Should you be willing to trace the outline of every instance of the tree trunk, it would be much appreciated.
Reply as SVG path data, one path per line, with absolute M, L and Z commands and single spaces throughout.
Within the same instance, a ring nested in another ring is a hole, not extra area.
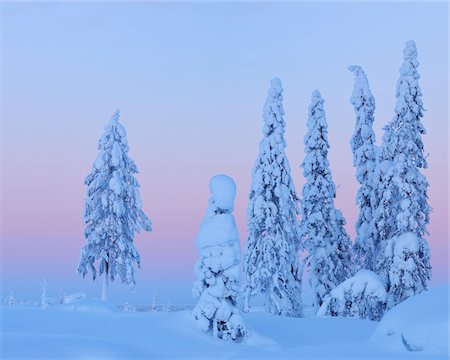
M 102 292 L 101 301 L 106 301 L 108 300 L 108 296 L 109 274 L 109 264 L 110 263 L 106 262 L 104 275 L 103 279 L 103 283 Z

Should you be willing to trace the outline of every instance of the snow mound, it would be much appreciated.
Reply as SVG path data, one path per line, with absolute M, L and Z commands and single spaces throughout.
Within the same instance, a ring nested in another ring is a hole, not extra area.
M 234 202 L 236 194 L 236 186 L 234 180 L 230 177 L 226 175 L 216 175 L 211 178 L 209 185 L 213 203 L 220 209 L 229 211 L 233 211 L 234 206 Z
M 330 316 L 353 317 L 372 320 L 379 320 L 382 316 L 386 306 L 386 291 L 384 285 L 378 275 L 371 271 L 367 270 L 360 270 L 352 277 L 348 279 L 333 289 L 325 299 L 317 314 L 319 316 Z
M 71 309 L 78 312 L 99 313 L 109 313 L 116 312 L 117 310 L 116 306 L 114 304 L 103 301 L 95 300 L 82 300 L 73 305 L 70 309 Z
M 385 314 L 371 339 L 385 350 L 392 352 L 406 353 L 411 352 L 419 352 L 423 355 L 428 357 L 433 356 L 448 356 L 448 341 L 449 331 L 448 304 L 449 298 L 448 294 L 449 290 L 449 286 L 443 286 L 411 297 L 393 308 Z

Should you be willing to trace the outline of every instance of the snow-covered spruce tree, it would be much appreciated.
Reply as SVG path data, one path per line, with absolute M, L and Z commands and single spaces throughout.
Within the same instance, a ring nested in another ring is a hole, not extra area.
M 193 312 L 199 328 L 205 332 L 211 332 L 214 337 L 227 340 L 240 341 L 244 338 L 246 331 L 239 309 L 238 301 L 240 288 L 240 249 L 239 236 L 232 211 L 233 211 L 236 188 L 234 181 L 230 177 L 223 175 L 216 175 L 210 179 L 211 198 L 198 235 L 196 239 L 196 246 L 199 252 L 199 259 L 196 265 L 196 273 L 197 279 L 193 287 L 193 295 L 198 300 Z
M 427 283 L 431 277 L 431 269 L 429 249 L 428 244 L 424 237 L 427 233 L 426 227 L 429 222 L 430 207 L 427 201 L 427 194 L 428 182 L 419 169 L 427 168 L 422 137 L 426 132 L 421 122 L 424 110 L 421 98 L 422 94 L 418 83 L 419 75 L 417 71 L 418 64 L 416 47 L 414 41 L 408 41 L 403 52 L 404 62 L 400 69 L 400 77 L 397 85 L 395 115 L 386 128 L 380 165 L 382 177 L 377 190 L 380 198 L 374 221 L 374 228 L 380 235 L 380 250 L 377 257 L 376 270 L 386 284 L 388 293 L 388 309 L 411 296 L 427 289 Z
M 146 231 L 151 231 L 151 223 L 142 210 L 142 204 L 139 192 L 139 184 L 134 175 L 139 172 L 136 165 L 128 155 L 129 148 L 125 128 L 119 123 L 120 111 L 116 112 L 105 127 L 105 131 L 98 144 L 99 152 L 92 169 L 84 181 L 87 186 L 87 198 L 85 202 L 85 209 L 84 220 L 86 224 L 85 235 L 87 244 L 82 248 L 78 271 L 84 278 L 90 270 L 95 281 L 97 274 L 104 275 L 103 280 L 102 300 L 107 301 L 108 280 L 113 281 L 118 274 L 123 282 L 133 287 L 135 283 L 134 274 L 134 261 L 140 266 L 140 258 L 134 244 L 134 231 L 140 232 L 142 228 Z M 97 271 L 95 263 L 99 262 Z
M 367 78 L 363 70 L 358 66 L 350 66 L 349 70 L 353 72 L 355 79 L 354 89 L 350 101 L 354 107 L 356 118 L 355 130 L 350 142 L 353 155 L 353 165 L 356 169 L 356 178 L 360 185 L 356 198 L 356 202 L 359 207 L 359 212 L 356 224 L 356 237 L 354 248 L 355 261 L 358 267 L 364 269 L 373 270 L 374 266 L 374 253 L 376 248 L 372 231 L 371 226 L 376 199 L 374 196 L 374 173 L 376 166 L 376 156 L 375 135 L 372 127 L 374 122 L 375 100 L 370 90 Z
M 302 191 L 301 210 L 300 236 L 302 248 L 309 252 L 308 266 L 310 273 L 310 282 L 314 296 L 314 307 L 317 311 L 331 290 L 348 278 L 353 275 L 353 268 L 351 252 L 351 241 L 344 228 L 345 220 L 340 211 L 334 208 L 334 199 L 336 195 L 336 189 L 332 177 L 327 157 L 329 148 L 326 117 L 323 105 L 324 100 L 316 89 L 312 94 L 311 102 L 308 112 L 307 132 L 304 139 L 305 151 L 306 156 L 302 164 L 303 171 L 306 181 Z
M 249 311 L 250 297 L 261 292 L 265 295 L 265 310 L 278 315 L 301 316 L 301 280 L 298 255 L 299 241 L 297 216 L 298 212 L 298 200 L 291 176 L 289 163 L 285 153 L 286 144 L 284 139 L 285 123 L 283 118 L 284 112 L 282 105 L 282 87 L 281 82 L 278 78 L 274 78 L 271 83 L 263 113 L 264 126 L 263 131 L 264 137 L 260 144 L 259 155 L 254 166 L 247 213 L 248 235 L 246 246 L 244 265 L 245 280 L 244 295 L 244 311 Z

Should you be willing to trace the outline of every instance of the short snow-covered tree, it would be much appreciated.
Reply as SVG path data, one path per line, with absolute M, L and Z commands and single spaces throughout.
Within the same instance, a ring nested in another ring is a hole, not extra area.
M 13 292 L 11 291 L 8 296 L 7 296 L 5 300 L 5 304 L 9 306 L 14 306 L 16 303 Z
M 196 273 L 197 279 L 193 287 L 193 294 L 197 301 L 193 314 L 200 329 L 205 332 L 211 332 L 214 337 L 227 340 L 240 341 L 244 338 L 246 331 L 244 323 L 239 311 L 240 271 L 240 249 L 239 236 L 232 211 L 233 211 L 236 188 L 234 181 L 226 175 L 216 175 L 210 179 L 211 198 L 198 235 L 196 239 L 196 246 L 199 252 L 199 259 L 196 265 Z
M 299 259 L 298 255 L 299 243 L 297 215 L 298 215 L 298 200 L 291 175 L 289 163 L 285 153 L 286 143 L 284 137 L 285 128 L 281 80 L 274 78 L 271 83 L 263 113 L 264 126 L 263 131 L 264 137 L 260 144 L 259 155 L 254 166 L 247 213 L 248 237 L 246 245 L 244 265 L 245 282 L 244 295 L 244 311 L 249 311 L 250 297 L 261 292 L 265 295 L 265 306 L 267 311 L 278 315 L 301 316 L 301 277 L 299 271 Z
M 300 232 L 302 248 L 309 252 L 308 265 L 310 276 L 310 282 L 314 296 L 314 307 L 317 311 L 331 290 L 348 278 L 353 275 L 353 268 L 351 252 L 351 241 L 344 228 L 345 220 L 341 212 L 334 207 L 334 199 L 337 195 L 327 157 L 329 148 L 326 116 L 323 105 L 324 101 L 317 89 L 312 94 L 311 102 L 308 112 L 307 132 L 304 139 L 305 152 L 306 156 L 302 164 L 303 171 L 306 181 L 302 191 Z
M 419 75 L 417 69 L 418 65 L 416 44 L 412 41 L 408 41 L 403 52 L 404 61 L 400 69 L 400 77 L 397 84 L 395 115 L 386 128 L 387 133 L 384 139 L 382 151 L 383 161 L 379 165 L 382 169 L 381 181 L 378 185 L 379 202 L 374 221 L 374 228 L 380 235 L 380 250 L 377 257 L 376 271 L 387 285 L 388 297 L 388 307 L 392 307 L 412 295 L 417 294 L 427 289 L 427 284 L 431 277 L 431 269 L 429 249 L 428 244 L 424 237 L 427 233 L 426 227 L 429 222 L 430 207 L 427 200 L 428 182 L 420 170 L 427 168 L 422 139 L 422 135 L 426 133 L 421 121 L 424 109 L 421 98 L 422 93 L 418 83 Z
M 318 312 L 318 316 L 354 317 L 362 319 L 374 320 L 379 321 L 383 315 L 386 308 L 386 291 L 383 283 L 376 273 L 368 270 L 360 270 L 352 277 L 346 280 L 331 291 L 325 298 L 323 303 Z
M 373 128 L 375 105 L 375 100 L 370 90 L 367 78 L 363 70 L 358 66 L 350 66 L 349 70 L 353 72 L 355 77 L 355 81 L 353 93 L 350 100 L 354 108 L 356 116 L 355 130 L 350 142 L 353 154 L 353 164 L 356 169 L 356 178 L 360 185 L 357 192 L 356 201 L 359 208 L 359 212 L 356 224 L 356 238 L 354 246 L 354 253 L 357 266 L 364 269 L 373 270 L 374 255 L 376 247 L 371 229 L 371 225 L 373 218 L 373 211 L 376 201 L 374 190 L 374 173 L 376 166 L 376 155 L 375 136 Z
M 129 148 L 125 128 L 119 123 L 120 111 L 116 112 L 106 126 L 103 136 L 99 140 L 98 148 L 99 152 L 92 169 L 85 179 L 87 187 L 87 198 L 85 202 L 85 209 L 84 220 L 86 224 L 85 235 L 87 243 L 82 247 L 78 271 L 84 278 L 91 270 L 94 281 L 98 274 L 104 274 L 102 301 L 107 301 L 108 279 L 113 281 L 118 274 L 123 282 L 133 287 L 135 283 L 134 272 L 134 263 L 140 264 L 140 257 L 134 245 L 134 233 L 142 230 L 151 231 L 151 223 L 142 210 L 142 204 L 139 192 L 139 184 L 134 174 L 139 173 L 136 165 L 128 155 Z M 95 267 L 98 261 L 98 269 Z
M 48 307 L 47 289 L 46 281 L 45 277 L 41 285 L 41 303 L 40 305 L 42 309 L 44 309 Z
M 158 305 L 157 302 L 157 294 L 156 289 L 153 293 L 151 306 L 151 310 L 152 312 L 156 312 L 157 310 Z

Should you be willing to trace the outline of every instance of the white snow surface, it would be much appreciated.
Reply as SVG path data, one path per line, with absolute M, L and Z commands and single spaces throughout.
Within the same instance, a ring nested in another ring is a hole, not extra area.
M 386 313 L 377 328 L 371 340 L 381 345 L 382 350 L 391 352 L 402 353 L 408 352 L 412 355 L 419 356 L 429 359 L 440 356 L 447 359 L 449 358 L 449 288 L 448 285 L 433 289 L 411 297 L 396 306 Z
M 210 359 L 214 358 L 243 359 L 448 359 L 448 286 L 434 289 L 411 298 L 389 311 L 380 323 L 349 318 L 300 318 L 277 316 L 257 311 L 242 315 L 250 332 L 243 343 L 223 342 L 197 330 L 190 311 L 168 312 L 121 312 L 111 303 L 85 301 L 72 305 L 49 306 L 46 310 L 35 306 L 1 306 L 2 317 L 0 358 L 42 358 L 140 358 Z M 411 345 L 423 347 L 421 351 L 408 351 L 401 340 L 401 333 Z
M 226 175 L 216 175 L 211 178 L 209 186 L 213 201 L 215 205 L 219 208 L 223 210 L 233 211 L 235 197 L 236 195 L 236 186 L 234 180 L 230 177 Z

